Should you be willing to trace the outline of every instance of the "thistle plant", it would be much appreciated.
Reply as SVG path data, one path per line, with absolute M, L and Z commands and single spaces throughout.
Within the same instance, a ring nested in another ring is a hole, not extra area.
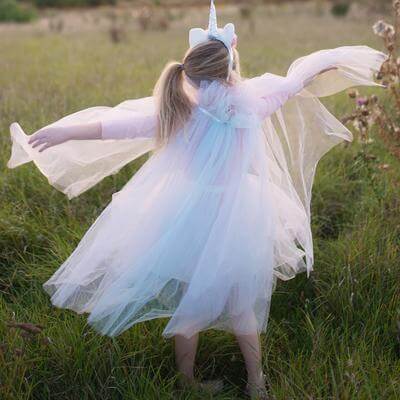
M 400 159 L 400 61 L 399 50 L 400 28 L 400 0 L 394 0 L 392 4 L 393 10 L 394 24 L 392 25 L 382 20 L 377 21 L 372 28 L 375 34 L 382 38 L 383 42 L 388 54 L 388 58 L 383 64 L 376 76 L 376 80 L 387 88 L 388 94 L 383 101 L 374 94 L 367 96 L 361 96 L 357 90 L 350 90 L 348 93 L 350 98 L 354 99 L 355 104 L 355 108 L 353 112 L 342 119 L 343 123 L 352 123 L 355 129 L 359 134 L 359 140 L 364 144 L 369 144 L 372 140 L 369 134 L 372 127 L 377 127 L 377 132 L 381 136 L 389 151 Z

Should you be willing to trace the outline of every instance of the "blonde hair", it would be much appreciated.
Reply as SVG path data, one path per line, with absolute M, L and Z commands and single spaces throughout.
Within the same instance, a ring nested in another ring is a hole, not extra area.
M 221 41 L 215 40 L 210 40 L 195 47 L 187 51 L 185 55 L 182 63 L 174 62 L 169 62 L 164 68 L 158 80 L 154 89 L 154 94 L 157 100 L 158 114 L 158 121 L 157 140 L 159 145 L 165 144 L 172 135 L 187 122 L 191 115 L 193 105 L 188 94 L 184 88 L 184 74 L 195 86 L 199 86 L 201 81 L 218 80 L 228 85 L 232 84 L 240 79 L 239 53 L 234 49 L 234 56 L 232 70 L 227 81 L 229 69 L 229 54 L 227 49 Z

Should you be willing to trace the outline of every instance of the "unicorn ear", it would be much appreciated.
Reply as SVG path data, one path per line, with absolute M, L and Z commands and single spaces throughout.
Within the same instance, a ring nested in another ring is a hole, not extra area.
M 235 32 L 235 27 L 233 23 L 228 23 L 224 26 L 223 30 L 228 34 L 229 34 L 233 35 Z
M 191 28 L 189 32 L 189 44 L 190 48 L 194 47 L 199 44 L 208 40 L 208 34 L 204 29 L 200 28 Z
M 231 45 L 235 37 L 235 29 L 234 24 L 230 23 L 229 23 L 225 25 L 223 29 L 223 36 L 225 39 L 228 44 Z

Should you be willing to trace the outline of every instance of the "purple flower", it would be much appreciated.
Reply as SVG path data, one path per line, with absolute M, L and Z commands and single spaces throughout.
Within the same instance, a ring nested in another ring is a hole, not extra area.
M 367 105 L 368 103 L 368 98 L 366 97 L 358 97 L 356 101 L 357 106 Z

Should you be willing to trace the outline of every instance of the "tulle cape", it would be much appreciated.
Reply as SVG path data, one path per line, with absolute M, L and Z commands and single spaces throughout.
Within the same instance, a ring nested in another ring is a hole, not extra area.
M 133 140 L 119 140 L 114 139 L 100 140 L 71 140 L 51 148 L 41 153 L 28 144 L 28 137 L 18 123 L 12 123 L 10 129 L 12 144 L 12 154 L 7 166 L 11 168 L 33 161 L 42 174 L 47 177 L 50 184 L 67 195 L 70 200 L 86 191 L 107 176 L 117 173 L 124 165 L 155 148 L 155 140 L 151 137 L 138 137 Z M 145 98 L 125 101 L 115 107 L 98 106 L 85 109 L 64 117 L 48 126 L 71 126 L 88 122 L 99 121 L 105 122 L 112 121 L 121 116 L 125 116 L 128 111 L 134 116 L 153 115 L 155 111 L 154 101 L 152 97 Z M 142 118 L 138 118 L 139 123 Z
M 387 58 L 385 54 L 365 46 L 347 46 L 314 53 L 293 61 L 285 78 L 269 73 L 250 79 L 227 91 L 215 82 L 200 87 L 199 106 L 195 108 L 191 121 L 166 149 L 155 153 L 121 191 L 113 195 L 112 201 L 88 231 L 74 252 L 44 286 L 51 295 L 53 304 L 80 312 L 90 312 L 89 321 L 99 332 L 114 336 L 140 321 L 166 316 L 172 317 L 163 333 L 167 337 L 179 333 L 189 337 L 194 333 L 209 328 L 229 330 L 243 334 L 266 328 L 270 299 L 277 278 L 286 280 L 305 270 L 310 274 L 313 264 L 312 234 L 310 224 L 311 191 L 317 163 L 326 152 L 339 143 L 352 140 L 351 132 L 326 109 L 318 99 L 357 85 L 381 86 L 374 82 L 373 76 Z M 27 144 L 28 137 L 17 123 L 11 124 L 12 154 L 8 164 L 11 169 L 32 160 L 52 184 L 72 199 L 145 152 L 155 149 L 155 139 L 146 137 L 117 140 L 70 141 L 38 153 Z M 53 125 L 72 125 L 88 121 L 110 121 L 129 110 L 134 115 L 152 114 L 156 111 L 153 98 L 126 101 L 115 107 L 95 107 L 67 116 Z M 290 98 L 272 113 L 260 118 L 265 98 L 274 98 L 282 86 L 287 87 Z M 301 83 L 322 70 L 331 67 L 337 68 L 319 76 L 303 89 Z

